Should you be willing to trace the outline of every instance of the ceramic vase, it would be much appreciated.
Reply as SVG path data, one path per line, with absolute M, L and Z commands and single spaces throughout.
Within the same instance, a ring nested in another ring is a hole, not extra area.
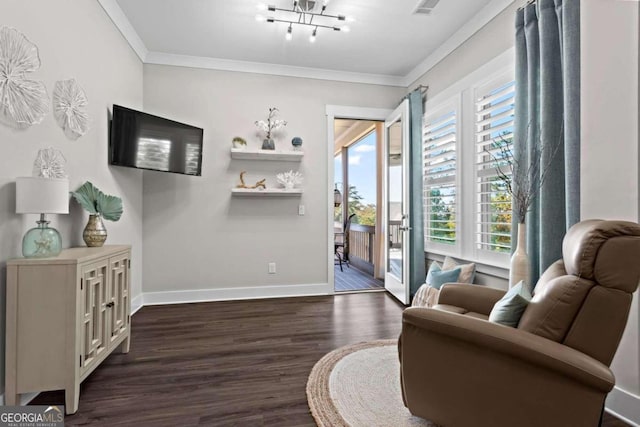
M 262 149 L 265 150 L 275 150 L 275 144 L 273 139 L 269 138 L 263 140 Z
M 102 247 L 107 238 L 107 231 L 105 227 L 102 219 L 99 214 L 91 214 L 88 222 L 83 232 L 83 239 L 88 247 Z
M 530 287 L 530 263 L 528 255 L 526 251 L 526 225 L 523 223 L 518 223 L 518 235 L 517 246 L 511 258 L 510 264 L 509 281 L 509 287 L 511 288 L 517 284 L 522 280 L 524 280 L 526 286 Z
M 298 137 L 294 137 L 291 142 L 293 147 L 293 150 L 298 151 L 300 151 L 303 142 L 302 138 Z

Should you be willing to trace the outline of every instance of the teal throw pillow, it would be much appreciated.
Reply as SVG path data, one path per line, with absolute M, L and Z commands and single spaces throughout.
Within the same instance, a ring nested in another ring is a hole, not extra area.
M 430 267 L 426 279 L 426 283 L 432 287 L 439 290 L 445 283 L 457 282 L 461 272 L 461 268 L 457 268 L 450 270 L 441 270 L 441 267 L 435 262 L 433 262 Z
M 517 327 L 521 317 L 530 301 L 532 299 L 532 295 L 522 280 L 518 284 L 513 287 L 504 295 L 502 299 L 495 304 L 489 316 L 489 321 L 512 327 Z

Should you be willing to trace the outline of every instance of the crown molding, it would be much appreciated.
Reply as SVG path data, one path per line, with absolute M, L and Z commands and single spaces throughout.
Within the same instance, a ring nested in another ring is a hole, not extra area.
M 404 81 L 406 87 L 410 86 L 418 80 L 422 76 L 485 26 L 494 18 L 512 4 L 516 0 L 493 0 L 488 4 L 457 31 L 430 55 L 405 76 Z
M 98 0 L 99 3 L 144 64 L 165 65 L 218 70 L 315 79 L 401 87 L 408 87 L 477 32 L 501 12 L 516 0 L 493 0 L 429 56 L 405 76 L 401 76 L 350 72 L 324 69 L 224 59 L 171 54 L 159 52 L 150 52 L 120 7 L 116 0 Z
M 99 3 L 134 51 L 143 63 L 144 63 L 149 52 L 144 43 L 120 7 L 116 0 L 98 0 Z
M 149 52 L 145 60 L 145 64 L 167 65 L 217 70 L 252 73 L 305 78 L 380 85 L 405 87 L 403 77 L 397 76 L 349 72 L 333 70 L 254 62 L 172 54 L 157 52 Z

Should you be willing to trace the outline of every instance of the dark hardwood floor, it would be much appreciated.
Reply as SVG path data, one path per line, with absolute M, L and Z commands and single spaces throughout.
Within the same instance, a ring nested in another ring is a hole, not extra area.
M 176 427 L 205 425 L 222 426 L 315 426 L 307 405 L 305 390 L 307 378 L 313 365 L 327 352 L 344 345 L 377 339 L 396 338 L 400 332 L 402 306 L 384 293 L 366 293 L 334 296 L 206 303 L 145 307 L 133 316 L 131 352 L 126 355 L 112 354 L 82 385 L 78 413 L 65 418 L 66 425 L 117 426 L 167 426 Z M 39 395 L 31 404 L 64 404 L 63 392 L 47 392 Z M 628 425 L 606 414 L 605 427 L 619 427 Z

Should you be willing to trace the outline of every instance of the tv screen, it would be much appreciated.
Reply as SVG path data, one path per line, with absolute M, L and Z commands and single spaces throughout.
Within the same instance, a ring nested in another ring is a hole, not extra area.
M 116 105 L 113 105 L 113 115 L 111 124 L 110 147 L 110 164 L 121 166 L 199 176 L 201 175 L 203 141 L 203 129 Z

